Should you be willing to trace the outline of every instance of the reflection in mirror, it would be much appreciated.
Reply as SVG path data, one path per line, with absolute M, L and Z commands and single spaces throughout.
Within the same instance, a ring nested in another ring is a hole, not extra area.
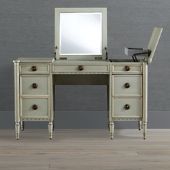
M 60 13 L 60 55 L 101 55 L 102 53 L 102 13 Z

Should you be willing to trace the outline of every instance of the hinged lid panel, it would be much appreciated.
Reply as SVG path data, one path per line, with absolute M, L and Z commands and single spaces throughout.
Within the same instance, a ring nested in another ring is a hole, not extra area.
M 163 28 L 159 27 L 155 27 L 153 30 L 152 34 L 150 38 L 150 40 L 148 44 L 148 48 L 151 52 L 151 53 L 148 59 L 148 63 L 151 63 L 155 53 L 157 46 L 163 30 Z

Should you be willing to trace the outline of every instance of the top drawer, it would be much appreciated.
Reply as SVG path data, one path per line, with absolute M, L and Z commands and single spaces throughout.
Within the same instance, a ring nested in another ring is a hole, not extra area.
M 23 74 L 48 74 L 49 72 L 49 64 L 39 63 L 24 63 L 20 65 L 20 73 Z
M 128 63 L 126 64 L 113 65 L 112 67 L 112 71 L 114 75 L 114 73 L 123 74 L 141 74 L 142 72 L 142 65 L 129 64 Z
M 106 65 L 54 65 L 53 68 L 53 72 L 64 73 L 71 73 L 69 72 L 79 73 L 94 72 L 108 72 L 108 66 Z

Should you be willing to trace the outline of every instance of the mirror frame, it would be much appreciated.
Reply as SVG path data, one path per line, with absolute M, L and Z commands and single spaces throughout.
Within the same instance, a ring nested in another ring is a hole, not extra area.
M 65 58 L 68 60 L 93 60 L 98 59 L 105 60 L 106 58 L 106 52 L 105 48 L 107 48 L 107 8 L 55 8 L 55 58 L 56 60 L 65 59 Z M 95 13 L 97 12 L 102 13 L 102 54 L 100 55 L 60 55 L 59 51 L 60 47 L 60 13 Z

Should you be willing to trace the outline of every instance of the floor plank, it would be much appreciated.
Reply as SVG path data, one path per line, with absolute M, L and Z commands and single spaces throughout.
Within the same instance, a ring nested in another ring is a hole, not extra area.
M 149 169 L 160 170 L 170 170 L 170 129 L 154 129 L 148 130 L 148 136 L 147 140 L 143 140 L 142 133 L 137 130 L 116 130 L 114 140 L 110 140 L 108 131 L 99 129 L 97 130 L 93 129 L 55 130 L 53 140 L 49 140 L 47 130 L 38 130 L 34 129 L 32 130 L 26 130 L 23 132 L 20 140 L 15 140 L 14 131 L 12 130 L 0 130 L 0 170 L 56 170 L 60 169 L 65 170 L 133 170 L 145 170 Z

